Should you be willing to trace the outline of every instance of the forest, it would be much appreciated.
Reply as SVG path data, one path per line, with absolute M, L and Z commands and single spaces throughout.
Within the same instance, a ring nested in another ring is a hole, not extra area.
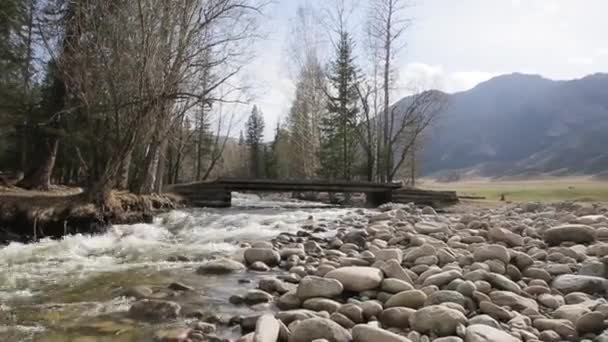
M 112 189 L 128 190 L 139 195 L 161 192 L 164 185 L 207 180 L 219 177 L 388 181 L 403 180 L 413 185 L 418 169 L 416 153 L 423 147 L 428 127 L 436 122 L 446 104 L 445 93 L 413 88 L 401 102 L 394 94 L 397 86 L 396 63 L 403 53 L 410 21 L 405 0 L 372 0 L 365 3 L 365 26 L 355 28 L 348 22 L 353 12 L 340 0 L 322 8 L 307 4 L 299 6 L 292 20 L 286 50 L 295 88 L 290 110 L 283 115 L 272 136 L 265 136 L 264 109 L 256 105 L 244 71 L 254 57 L 254 45 L 267 37 L 262 26 L 270 1 L 256 0 L 48 0 L 3 0 L 0 4 L 0 172 L 13 174 L 12 183 L 26 189 L 48 190 L 53 183 L 82 187 L 87 200 L 101 204 L 109 202 Z M 322 53 L 321 40 L 329 47 L 328 53 Z

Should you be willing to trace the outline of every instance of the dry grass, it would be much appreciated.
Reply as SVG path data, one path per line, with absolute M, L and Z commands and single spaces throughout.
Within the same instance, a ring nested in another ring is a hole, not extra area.
M 499 201 L 503 193 L 506 201 L 520 202 L 528 202 L 532 201 L 549 202 L 562 201 L 566 200 L 592 202 L 608 202 L 608 181 L 599 181 L 584 177 L 569 177 L 565 178 L 553 178 L 526 180 L 495 180 L 481 179 L 443 183 L 425 179 L 418 185 L 423 188 L 437 190 L 452 190 L 457 191 L 459 195 L 470 196 L 482 196 L 487 198 L 483 202 L 494 203 Z

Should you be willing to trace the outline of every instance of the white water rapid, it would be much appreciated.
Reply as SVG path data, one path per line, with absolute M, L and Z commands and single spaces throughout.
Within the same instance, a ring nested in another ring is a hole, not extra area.
M 124 311 L 129 309 L 123 298 L 116 298 L 112 289 L 142 284 L 164 284 L 170 278 L 186 279 L 192 282 L 206 282 L 201 278 L 192 278 L 196 267 L 203 260 L 220 255 L 233 255 L 237 253 L 241 242 L 268 240 L 282 232 L 295 232 L 312 217 L 317 221 L 324 221 L 330 224 L 336 220 L 353 214 L 353 210 L 303 202 L 289 201 L 285 202 L 265 201 L 254 195 L 235 195 L 233 199 L 234 208 L 225 209 L 190 209 L 173 211 L 157 217 L 152 224 L 116 225 L 104 234 L 67 236 L 60 240 L 45 239 L 31 244 L 13 243 L 0 247 L 0 341 L 21 340 L 69 341 L 79 335 L 69 333 L 71 324 L 79 321 L 83 316 Z M 115 342 L 121 339 L 108 339 Z

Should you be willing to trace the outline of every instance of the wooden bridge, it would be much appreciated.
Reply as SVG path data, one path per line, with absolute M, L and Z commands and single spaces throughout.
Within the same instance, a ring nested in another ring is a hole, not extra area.
M 412 202 L 429 205 L 452 204 L 459 201 L 455 192 L 438 192 L 403 188 L 401 183 L 382 183 L 351 181 L 295 180 L 236 179 L 220 179 L 210 182 L 200 182 L 171 185 L 164 191 L 176 193 L 187 199 L 191 205 L 203 207 L 231 207 L 231 192 L 313 192 L 336 193 L 365 193 L 368 205 L 376 206 L 393 201 L 397 201 L 401 203 Z

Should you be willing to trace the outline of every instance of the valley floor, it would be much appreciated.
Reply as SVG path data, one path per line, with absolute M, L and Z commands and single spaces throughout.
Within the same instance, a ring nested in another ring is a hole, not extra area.
M 417 186 L 424 189 L 439 190 L 456 190 L 460 196 L 478 196 L 485 197 L 485 200 L 478 202 L 495 202 L 500 201 L 501 195 L 505 195 L 505 201 L 520 202 L 538 201 L 543 202 L 551 202 L 568 200 L 590 202 L 608 202 L 608 181 L 599 181 L 584 177 L 567 177 L 563 178 L 554 178 L 519 180 L 504 180 L 476 179 L 453 182 L 440 182 L 430 179 L 422 179 Z

